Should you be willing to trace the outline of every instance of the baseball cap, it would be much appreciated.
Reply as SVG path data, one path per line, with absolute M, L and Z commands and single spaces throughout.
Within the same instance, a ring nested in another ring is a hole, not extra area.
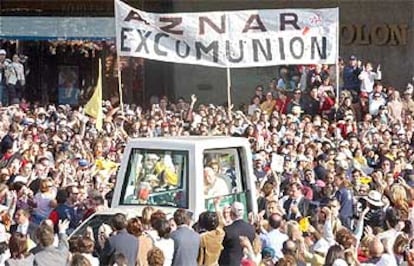
M 349 58 L 349 60 L 357 60 L 357 57 L 355 55 L 351 55 Z
M 6 55 L 7 54 L 5 50 L 4 49 L 0 49 L 0 55 Z

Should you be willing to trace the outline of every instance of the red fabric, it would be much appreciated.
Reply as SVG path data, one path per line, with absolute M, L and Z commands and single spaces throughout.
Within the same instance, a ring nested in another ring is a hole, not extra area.
M 313 191 L 310 187 L 306 186 L 303 186 L 302 188 L 302 192 L 305 198 L 309 200 L 312 200 L 313 198 Z
M 288 104 L 289 106 L 290 100 L 289 98 L 286 98 L 285 102 L 280 99 L 276 99 L 276 104 L 275 102 L 274 110 L 283 114 L 287 114 Z
M 8 152 L 4 154 L 2 159 L 5 160 L 9 160 L 12 156 L 13 154 Z
M 357 130 L 354 124 L 353 123 L 351 131 L 347 126 L 346 123 L 338 123 L 337 127 L 339 128 L 341 132 L 341 136 L 345 139 L 346 138 L 348 134 L 352 132 L 357 133 Z
M 50 214 L 48 218 L 52 221 L 54 225 L 58 225 L 59 221 L 59 216 L 57 211 L 55 210 L 53 210 Z
M 360 249 L 358 249 L 357 254 L 357 258 L 360 263 L 363 263 L 368 261 L 368 258 L 364 255 Z
M 335 104 L 335 100 L 329 97 L 324 97 L 324 99 L 321 109 L 321 111 L 327 111 L 331 110 L 331 109 Z
M 86 220 L 86 219 L 94 213 L 95 213 L 95 209 L 90 208 L 89 210 L 88 208 L 83 216 L 82 221 Z

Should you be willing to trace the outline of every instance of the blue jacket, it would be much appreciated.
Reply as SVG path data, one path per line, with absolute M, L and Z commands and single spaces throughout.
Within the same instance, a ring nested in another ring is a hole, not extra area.
M 344 89 L 354 90 L 359 92 L 360 90 L 361 82 L 358 77 L 362 70 L 361 68 L 356 67 L 346 66 L 343 71 L 343 77 L 344 85 Z

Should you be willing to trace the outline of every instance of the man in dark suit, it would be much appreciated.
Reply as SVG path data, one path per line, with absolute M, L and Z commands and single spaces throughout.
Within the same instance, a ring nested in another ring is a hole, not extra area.
M 231 207 L 231 216 L 233 220 L 232 224 L 224 227 L 225 235 L 223 242 L 223 250 L 220 256 L 219 265 L 234 266 L 239 266 L 243 256 L 243 249 L 240 242 L 240 237 L 243 236 L 247 237 L 250 241 L 252 243 L 255 237 L 255 230 L 253 226 L 243 220 L 244 212 L 244 205 L 239 202 L 234 202 Z
M 302 186 L 298 183 L 294 182 L 289 185 L 289 198 L 284 202 L 283 207 L 285 209 L 286 217 L 287 220 L 298 220 L 303 217 L 310 215 L 310 204 L 309 200 L 304 197 L 302 191 Z
M 172 265 L 175 266 L 180 266 L 184 265 L 189 266 L 197 266 L 197 259 L 199 251 L 200 243 L 200 235 L 192 230 L 189 225 L 190 225 L 191 218 L 186 210 L 182 209 L 178 209 L 174 214 L 174 220 L 177 225 L 177 229 L 171 234 L 171 237 L 174 241 L 174 253 Z
M 127 220 L 124 214 L 118 213 L 112 218 L 111 223 L 114 230 L 114 234 L 108 238 L 106 242 L 102 253 L 101 262 L 102 265 L 109 265 L 109 262 L 112 256 L 116 254 L 123 254 L 126 258 L 129 266 L 134 266 L 136 265 L 138 250 L 138 238 L 130 234 L 126 230 Z
M 12 225 L 10 228 L 10 233 L 13 234 L 14 232 L 18 232 L 30 237 L 31 240 L 34 241 L 36 240 L 35 236 L 36 232 L 36 229 L 39 227 L 34 223 L 30 222 L 30 213 L 28 210 L 24 209 L 18 209 L 20 210 L 16 211 L 15 218 L 16 224 Z

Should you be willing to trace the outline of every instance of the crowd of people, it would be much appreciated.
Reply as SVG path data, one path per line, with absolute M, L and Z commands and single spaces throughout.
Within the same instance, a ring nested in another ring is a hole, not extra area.
M 0 65 L 2 88 L 9 88 L 10 105 L 0 107 L 0 265 L 261 265 L 391 265 L 414 265 L 413 228 L 414 172 L 412 164 L 414 160 L 414 114 L 413 85 L 398 89 L 382 84 L 380 65 L 374 72 L 373 63 L 360 61 L 352 55 L 347 62 L 340 60 L 340 73 L 336 76 L 335 68 L 323 65 L 280 68 L 280 75 L 266 86 L 258 85 L 252 93 L 251 103 L 230 110 L 226 107 L 199 102 L 195 94 L 188 100 L 181 98 L 174 102 L 165 97 L 154 97 L 149 111 L 133 104 L 121 108 L 108 100 L 103 103 L 104 121 L 102 130 L 96 130 L 94 119 L 85 115 L 82 107 L 30 104 L 15 93 L 24 85 L 20 74 L 10 80 L 10 63 Z M 203 212 L 199 217 L 192 217 L 186 210 L 178 209 L 171 218 L 155 207 L 146 207 L 141 216 L 131 218 L 121 214 L 114 215 L 109 225 L 102 225 L 97 236 L 89 228 L 83 236 L 67 237 L 79 224 L 95 212 L 110 207 L 117 171 L 125 145 L 130 138 L 189 135 L 208 136 L 224 135 L 248 138 L 251 144 L 257 191 L 258 213 L 247 213 L 244 205 L 237 201 L 220 210 L 220 198 L 215 199 L 216 210 Z M 340 94 L 336 95 L 335 83 L 340 83 Z M 4 55 L 0 49 L 0 63 L 5 62 Z

